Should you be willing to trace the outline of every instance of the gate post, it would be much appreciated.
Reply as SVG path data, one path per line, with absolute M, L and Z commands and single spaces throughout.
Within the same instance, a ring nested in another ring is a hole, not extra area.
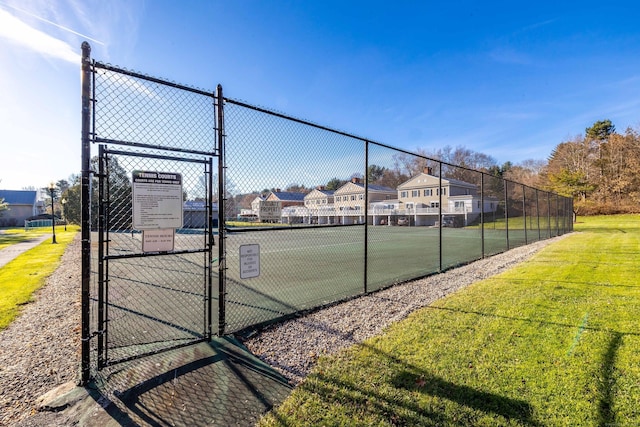
M 551 208 L 551 204 L 550 193 L 546 191 L 547 199 L 547 224 L 548 224 L 547 228 L 548 234 L 548 238 L 551 238 L 551 213 L 550 215 Z
M 442 203 L 443 199 L 442 194 L 442 183 L 443 167 L 443 163 L 441 160 L 439 163 L 439 174 L 438 187 L 437 194 L 439 195 L 438 208 L 439 237 L 439 272 L 443 272 L 443 228 L 442 224 L 443 220 L 443 210 Z
M 91 256 L 90 251 L 90 205 L 91 201 L 90 194 L 90 125 L 91 79 L 90 46 L 85 40 L 82 44 L 82 96 L 81 153 L 81 254 L 81 370 L 80 385 L 86 384 L 90 378 L 90 271 Z
M 480 192 L 481 208 L 480 216 L 481 224 L 480 222 L 481 234 L 481 248 L 482 258 L 485 259 L 485 232 L 484 225 L 485 221 L 484 214 L 485 203 L 484 198 L 484 177 L 485 173 L 481 172 Z
M 523 213 L 523 226 L 525 241 L 525 245 L 529 244 L 528 243 L 527 224 L 526 203 L 526 187 L 523 183 L 522 187 L 523 195 L 522 199 Z
M 505 226 L 507 250 L 511 249 L 510 248 L 509 233 L 509 208 L 508 203 L 509 205 L 508 190 L 508 181 L 503 179 L 504 192 L 505 208 Z
M 366 139 L 364 142 L 365 154 L 365 159 L 364 200 L 364 215 L 365 219 L 364 230 L 364 265 L 363 280 L 364 284 L 363 288 L 363 292 L 365 295 L 368 291 L 368 207 L 369 201 L 368 197 L 369 187 L 368 175 L 369 163 L 369 143 Z M 373 222 L 373 216 L 372 219 Z
M 225 226 L 226 196 L 225 186 L 226 182 L 226 175 L 225 170 L 226 166 L 225 153 L 224 114 L 223 108 L 224 100 L 223 95 L 222 86 L 218 83 L 216 96 L 217 100 L 217 115 L 218 169 L 218 248 L 219 252 L 218 261 L 218 277 L 219 281 L 218 300 L 219 307 L 218 330 L 218 335 L 223 336 L 225 332 L 226 318 L 226 240 Z
M 212 303 L 213 283 L 213 264 L 214 260 L 213 253 L 213 248 L 215 244 L 213 229 L 213 178 L 214 173 L 213 164 L 213 159 L 210 157 L 206 168 L 208 173 L 207 210 L 207 236 L 205 237 L 207 250 L 207 254 L 205 258 L 207 263 L 206 274 L 206 283 L 207 289 L 204 304 L 204 308 L 206 312 L 206 324 L 205 328 L 206 338 L 209 343 L 212 339 L 213 311 Z

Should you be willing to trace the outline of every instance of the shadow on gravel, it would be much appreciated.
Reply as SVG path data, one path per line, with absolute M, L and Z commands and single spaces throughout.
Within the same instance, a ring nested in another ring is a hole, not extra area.
M 102 372 L 90 396 L 103 407 L 110 419 L 100 420 L 102 425 L 113 424 L 127 426 L 147 425 L 162 426 L 245 425 L 252 425 L 267 411 L 284 400 L 292 390 L 286 379 L 248 352 L 246 348 L 232 337 L 221 337 L 212 341 L 149 357 L 141 364 L 139 359 L 135 364 L 115 366 L 110 372 Z

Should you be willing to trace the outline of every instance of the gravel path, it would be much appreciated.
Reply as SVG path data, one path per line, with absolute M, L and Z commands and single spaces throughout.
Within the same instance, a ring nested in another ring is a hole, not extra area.
M 24 306 L 21 316 L 0 333 L 0 425 L 14 425 L 35 412 L 34 406 L 37 398 L 60 384 L 76 380 L 79 367 L 80 317 L 80 299 L 79 286 L 81 274 L 81 241 L 79 232 L 73 242 L 69 244 L 63 256 L 60 267 L 47 279 L 46 283 L 34 296 L 33 301 Z
M 272 326 L 245 340 L 245 344 L 252 352 L 277 369 L 294 384 L 300 383 L 309 372 L 319 355 L 335 353 L 344 348 L 380 333 L 390 324 L 404 318 L 411 312 L 474 282 L 499 273 L 525 260 L 545 246 L 564 237 L 562 236 L 515 249 L 438 275 L 400 285 L 323 309 L 305 316 Z M 0 334 L 0 425 L 46 425 L 47 415 L 42 413 L 34 418 L 36 399 L 58 385 L 76 380 L 79 367 L 80 315 L 81 242 L 79 233 L 63 255 L 61 264 L 34 297 L 34 301 L 25 306 L 22 315 Z

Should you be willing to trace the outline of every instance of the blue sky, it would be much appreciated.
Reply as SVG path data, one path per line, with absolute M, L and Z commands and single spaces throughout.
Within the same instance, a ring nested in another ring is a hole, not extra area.
M 80 45 L 85 39 L 91 43 L 93 59 L 209 90 L 221 83 L 226 95 L 410 151 L 420 148 L 430 151 L 446 145 L 461 146 L 490 155 L 500 163 L 547 158 L 557 144 L 582 132 L 597 120 L 611 119 L 619 131 L 640 125 L 640 6 L 635 1 L 525 2 L 489 1 L 409 2 L 353 1 L 275 1 L 0 0 L 0 138 L 1 142 L 0 189 L 46 186 L 52 180 L 64 179 L 80 170 Z

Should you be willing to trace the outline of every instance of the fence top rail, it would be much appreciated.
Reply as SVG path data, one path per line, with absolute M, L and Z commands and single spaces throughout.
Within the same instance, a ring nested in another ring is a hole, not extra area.
M 97 69 L 102 69 L 126 75 L 132 77 L 141 79 L 166 86 L 210 97 L 215 99 L 215 94 L 214 92 L 183 85 L 167 80 L 153 77 L 137 72 L 118 67 L 105 63 L 94 61 L 92 66 Z

